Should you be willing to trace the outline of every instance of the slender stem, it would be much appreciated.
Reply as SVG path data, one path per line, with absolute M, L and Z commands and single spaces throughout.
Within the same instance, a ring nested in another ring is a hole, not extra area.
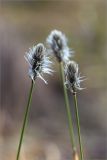
M 77 123 L 78 135 L 79 140 L 80 154 L 80 159 L 83 160 L 83 153 L 82 142 L 81 138 L 80 125 L 79 114 L 78 110 L 77 97 L 76 93 L 73 94 L 75 106 L 76 119 Z
M 65 80 L 64 75 L 64 69 L 63 64 L 64 63 L 60 62 L 60 69 L 62 80 L 63 86 L 64 96 L 66 109 L 68 121 L 69 129 L 71 144 L 74 152 L 76 148 L 74 138 L 74 133 L 73 129 L 72 118 L 70 110 L 69 99 L 68 101 L 68 96 L 66 88 L 64 84 L 65 81 L 64 78 Z
M 19 144 L 17 154 L 16 160 L 19 160 L 20 153 L 23 139 L 25 130 L 27 124 L 29 112 L 30 110 L 30 106 L 32 97 L 32 93 L 34 84 L 32 80 L 31 84 L 31 88 L 30 88 L 28 100 L 27 105 L 25 112 L 23 123 L 21 131 Z

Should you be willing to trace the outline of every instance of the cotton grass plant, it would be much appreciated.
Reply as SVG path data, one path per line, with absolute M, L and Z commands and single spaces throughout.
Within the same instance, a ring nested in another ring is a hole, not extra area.
M 80 87 L 80 83 L 85 80 L 83 78 L 85 77 L 81 77 L 78 71 L 79 69 L 79 68 L 77 63 L 73 61 L 70 61 L 66 64 L 65 69 L 65 80 L 66 78 L 65 84 L 67 87 L 71 92 L 73 94 L 74 102 L 76 116 L 76 120 L 78 132 L 79 145 L 80 151 L 80 159 L 83 160 L 83 153 L 82 142 L 81 138 L 80 125 L 79 114 L 78 109 L 77 98 L 77 94 L 76 94 L 78 90 L 81 90 L 84 89 Z
M 83 160 L 83 153 L 81 137 L 80 128 L 80 123 L 78 109 L 77 100 L 77 96 L 76 94 L 77 90 L 81 90 L 84 89 L 80 87 L 80 81 L 81 83 L 84 79 L 80 75 L 78 72 L 79 68 L 77 63 L 73 61 L 71 61 L 71 57 L 72 57 L 74 52 L 71 50 L 69 48 L 67 44 L 67 39 L 65 35 L 60 31 L 56 30 L 52 30 L 50 34 L 47 39 L 47 43 L 49 47 L 50 53 L 52 53 L 56 56 L 58 63 L 59 61 L 60 66 L 60 70 L 63 86 L 64 96 L 66 109 L 68 120 L 69 130 L 70 134 L 70 138 L 73 151 L 73 159 L 77 160 L 78 158 L 79 160 L 78 154 L 76 148 L 74 134 L 73 124 L 72 119 L 72 115 L 70 109 L 70 108 L 67 91 L 66 88 L 67 88 L 72 92 L 74 99 L 76 119 L 78 134 L 79 143 L 80 153 L 80 159 Z
M 68 45 L 67 44 L 67 39 L 65 35 L 60 31 L 56 30 L 53 30 L 50 34 L 46 40 L 47 44 L 48 44 L 50 53 L 53 53 L 55 56 L 59 64 L 60 71 L 63 87 L 64 97 L 65 101 L 66 111 L 68 119 L 68 124 L 69 128 L 70 138 L 71 143 L 74 157 L 76 156 L 74 155 L 78 155 L 76 149 L 75 141 L 74 136 L 74 131 L 73 126 L 72 117 L 71 113 L 70 108 L 66 86 L 64 84 L 65 80 L 64 71 L 64 66 L 70 58 L 71 57 L 73 56 L 73 51 L 69 49 Z
M 80 124 L 78 108 L 77 99 L 77 92 L 78 90 L 82 90 L 84 88 L 81 88 L 80 83 L 84 80 L 83 78 L 85 77 L 81 77 L 79 73 L 79 68 L 77 63 L 73 61 L 71 61 L 72 55 L 73 57 L 74 52 L 68 47 L 67 42 L 68 41 L 66 37 L 62 32 L 57 30 L 53 30 L 49 35 L 46 40 L 47 44 L 48 44 L 48 48 L 46 49 L 42 43 L 40 43 L 30 48 L 28 52 L 26 52 L 25 56 L 24 56 L 29 65 L 29 69 L 28 74 L 31 80 L 31 85 L 29 93 L 27 105 L 25 111 L 23 123 L 21 131 L 16 160 L 19 160 L 20 156 L 20 153 L 22 145 L 24 135 L 28 120 L 31 104 L 33 90 L 35 82 L 36 79 L 39 78 L 43 80 L 46 85 L 47 83 L 43 76 L 44 73 L 49 74 L 51 75 L 53 71 L 51 68 L 52 63 L 49 56 L 50 54 L 54 54 L 59 64 L 59 66 L 63 87 L 64 97 L 68 122 L 69 132 L 70 136 L 70 140 L 72 147 L 73 155 L 72 153 L 73 160 L 83 160 L 83 152 L 81 136 L 80 129 Z M 79 147 L 80 151 L 80 156 L 78 156 L 78 154 L 75 142 L 74 131 L 73 125 L 72 114 L 70 108 L 70 106 L 68 96 L 67 89 L 69 89 L 73 96 L 74 100 L 75 111 L 77 128 L 78 132 Z
M 52 63 L 49 58 L 48 53 L 47 55 L 46 49 L 42 43 L 40 43 L 36 45 L 31 48 L 30 48 L 28 52 L 26 52 L 25 58 L 29 65 L 29 73 L 28 71 L 29 76 L 31 79 L 31 85 L 29 93 L 27 105 L 25 111 L 23 123 L 21 131 L 19 143 L 18 148 L 16 159 L 17 160 L 19 160 L 20 153 L 23 140 L 25 129 L 27 125 L 28 119 L 31 103 L 33 90 L 36 78 L 38 78 L 42 79 L 45 83 L 46 85 L 47 83 L 47 81 L 43 78 L 43 74 L 45 73 L 50 74 L 52 74 L 52 69 L 50 68 Z

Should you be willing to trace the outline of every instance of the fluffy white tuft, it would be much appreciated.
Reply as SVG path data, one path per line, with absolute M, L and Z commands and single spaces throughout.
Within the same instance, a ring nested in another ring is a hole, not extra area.
M 44 77 L 43 79 L 43 75 L 44 73 L 51 74 L 52 74 L 53 70 L 50 68 L 52 63 L 49 58 L 49 57 L 46 53 L 46 49 L 42 43 L 41 43 L 37 44 L 38 45 L 31 47 L 33 48 L 29 48 L 29 52 L 26 52 L 26 55 L 24 56 L 26 60 L 29 64 L 29 75 L 34 82 L 37 77 L 41 78 L 47 85 L 47 81 L 45 81 Z

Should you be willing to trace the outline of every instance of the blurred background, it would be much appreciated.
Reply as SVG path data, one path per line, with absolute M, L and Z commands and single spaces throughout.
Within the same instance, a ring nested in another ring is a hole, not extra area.
M 80 72 L 88 78 L 81 86 L 87 89 L 78 92 L 78 99 L 81 127 L 81 131 L 85 157 L 86 160 L 102 160 L 107 159 L 107 82 L 107 0 L 73 0 L 57 1 L 53 0 L 47 1 L 4 1 L 0 1 L 0 160 L 15 160 L 16 153 L 19 139 L 20 131 L 22 124 L 25 107 L 27 100 L 31 81 L 28 75 L 28 65 L 24 58 L 24 55 L 27 50 L 35 44 L 42 42 L 44 43 L 46 38 L 52 29 L 58 29 L 65 33 L 68 38 L 69 47 L 75 51 L 75 56 L 72 58 L 79 64 Z M 37 79 L 33 95 L 32 105 L 23 145 L 21 152 L 20 160 L 72 160 L 70 140 L 68 129 L 66 113 L 59 71 L 59 67 L 56 59 L 53 59 L 54 63 L 53 68 L 56 71 L 53 76 L 45 76 L 45 79 L 48 80 L 48 85 L 45 85 L 43 81 Z M 75 122 L 75 118 L 72 95 L 69 92 L 69 97 L 73 116 L 76 142 L 78 146 L 77 130 Z

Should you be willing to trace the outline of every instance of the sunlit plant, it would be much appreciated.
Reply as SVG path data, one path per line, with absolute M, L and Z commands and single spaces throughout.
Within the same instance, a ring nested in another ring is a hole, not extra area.
M 49 74 L 53 74 L 51 73 L 53 72 L 51 68 L 50 68 L 52 63 L 49 58 L 48 53 L 47 55 L 46 49 L 42 43 L 40 43 L 36 45 L 29 49 L 29 52 L 26 52 L 25 58 L 29 65 L 29 73 L 28 71 L 29 76 L 31 79 L 31 85 L 29 93 L 27 105 L 25 111 L 23 123 L 20 136 L 19 144 L 17 154 L 16 160 L 19 160 L 20 153 L 23 139 L 25 130 L 27 123 L 30 109 L 32 96 L 33 89 L 35 82 L 36 78 L 40 77 L 38 78 L 42 79 L 47 85 L 47 81 L 43 78 L 43 74 L 45 73 Z
M 80 87 L 80 83 L 85 80 L 83 78 L 85 77 L 81 77 L 79 71 L 78 73 L 79 68 L 77 63 L 74 61 L 69 61 L 65 66 L 65 83 L 66 87 L 70 90 L 74 98 L 74 104 L 75 108 L 76 118 L 78 133 L 79 144 L 80 152 L 80 159 L 83 160 L 83 152 L 82 143 L 80 129 L 80 125 L 79 114 L 78 109 L 77 98 L 77 94 L 76 94 L 78 90 L 82 90 L 83 88 Z
M 71 145 L 72 145 L 73 154 L 75 157 L 75 153 L 77 156 L 76 145 L 75 146 L 74 132 L 72 119 L 71 110 L 70 112 L 70 107 L 69 103 L 68 96 L 67 92 L 66 87 L 64 84 L 65 80 L 64 71 L 64 66 L 69 60 L 73 55 L 74 52 L 68 47 L 67 43 L 67 39 L 65 35 L 60 31 L 56 30 L 53 30 L 49 35 L 46 40 L 47 43 L 49 48 L 49 52 L 54 54 L 56 58 L 59 63 L 60 72 L 63 86 L 64 97 L 65 101 L 66 111 L 68 119 L 68 123 L 70 136 Z
M 53 71 L 51 68 L 52 63 L 49 56 L 50 54 L 54 54 L 58 62 L 62 81 L 63 87 L 64 97 L 68 122 L 69 131 L 70 135 L 70 141 L 72 146 L 73 156 L 73 160 L 79 160 L 79 157 L 75 141 L 74 130 L 73 124 L 72 115 L 70 108 L 68 96 L 67 89 L 69 89 L 73 96 L 74 100 L 75 111 L 77 128 L 78 134 L 79 145 L 80 153 L 80 160 L 83 160 L 83 152 L 81 136 L 80 128 L 80 124 L 78 108 L 77 99 L 77 92 L 78 90 L 82 90 L 84 88 L 81 88 L 80 84 L 84 79 L 80 76 L 78 64 L 74 61 L 70 60 L 74 54 L 73 50 L 71 50 L 68 46 L 68 41 L 66 37 L 62 32 L 57 30 L 53 30 L 49 35 L 46 40 L 48 47 L 46 50 L 45 46 L 41 43 L 40 43 L 30 48 L 28 52 L 26 52 L 25 56 L 24 56 L 29 65 L 29 69 L 28 74 L 31 80 L 31 85 L 28 98 L 27 105 L 25 111 L 23 123 L 20 136 L 16 160 L 19 160 L 21 148 L 25 131 L 27 125 L 29 114 L 31 103 L 33 90 L 36 79 L 38 78 L 42 79 L 47 85 L 47 81 L 44 78 L 44 73 L 49 74 L 51 75 Z

